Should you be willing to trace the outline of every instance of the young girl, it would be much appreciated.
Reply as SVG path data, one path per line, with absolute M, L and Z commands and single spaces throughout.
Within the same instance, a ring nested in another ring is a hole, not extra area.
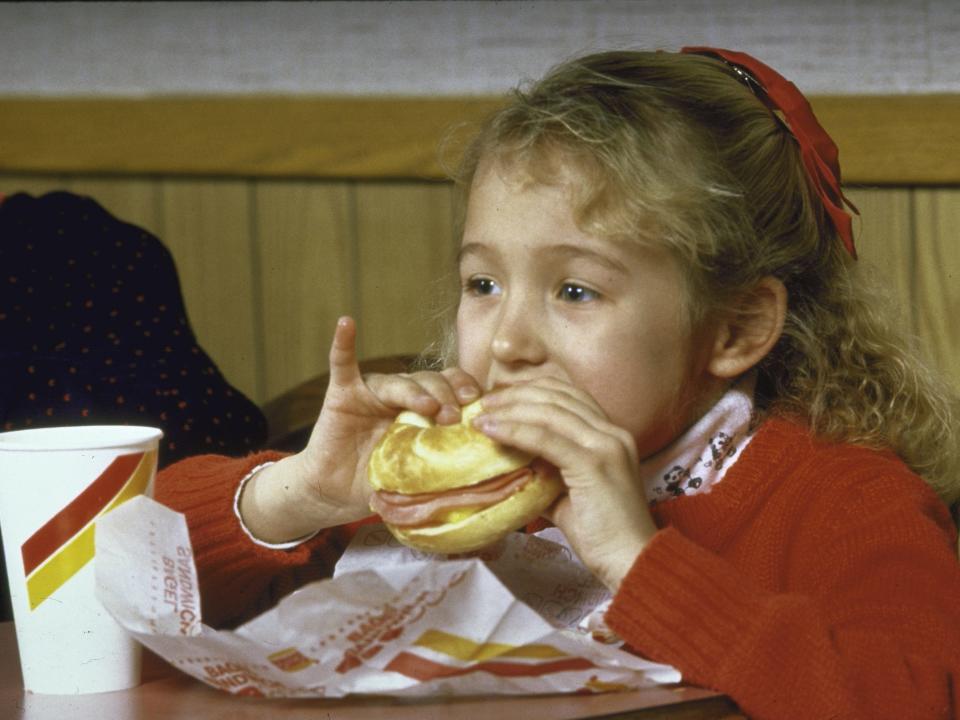
M 584 562 L 615 594 L 606 621 L 638 654 L 678 667 L 686 681 L 725 691 L 753 718 L 945 718 L 960 708 L 960 577 L 956 531 L 946 506 L 960 495 L 955 401 L 886 329 L 877 300 L 862 289 L 832 145 L 796 88 L 748 55 L 702 48 L 678 53 L 617 52 L 591 56 L 563 64 L 488 120 L 466 156 L 461 177 L 467 198 L 459 266 L 462 289 L 446 370 L 361 378 L 354 351 L 355 325 L 346 317 L 338 323 L 330 354 L 331 384 L 307 449 L 286 457 L 267 452 L 239 459 L 205 456 L 174 465 L 158 479 L 157 498 L 187 514 L 200 569 L 206 622 L 233 624 L 260 611 L 299 583 L 328 574 L 355 526 L 368 512 L 365 464 L 373 445 L 401 408 L 455 422 L 461 406 L 482 395 L 484 413 L 474 421 L 489 437 L 543 456 L 558 468 L 569 491 L 548 512 Z

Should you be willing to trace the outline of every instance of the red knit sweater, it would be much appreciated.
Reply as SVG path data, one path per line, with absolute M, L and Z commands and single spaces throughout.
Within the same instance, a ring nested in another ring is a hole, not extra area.
M 799 426 L 777 419 L 767 420 L 736 464 L 712 491 L 660 503 L 653 510 L 661 530 L 635 562 L 607 614 L 608 623 L 641 655 L 676 666 L 688 682 L 714 688 L 729 695 L 753 718 L 954 718 L 960 707 L 960 566 L 956 554 L 956 530 L 945 506 L 926 485 L 890 454 L 818 442 Z M 186 514 L 198 563 L 205 622 L 230 625 L 261 611 L 302 582 L 328 575 L 351 535 L 352 528 L 332 528 L 291 551 L 275 551 L 253 545 L 242 531 L 231 509 L 237 482 L 252 466 L 278 456 L 264 453 L 237 460 L 208 455 L 183 461 L 162 472 L 157 481 L 157 500 Z

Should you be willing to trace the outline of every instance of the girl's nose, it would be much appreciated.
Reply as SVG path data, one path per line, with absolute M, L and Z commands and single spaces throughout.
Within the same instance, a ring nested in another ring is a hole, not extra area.
M 491 351 L 495 360 L 504 364 L 540 364 L 547 358 L 542 333 L 542 323 L 538 322 L 535 308 L 517 302 L 514 306 L 504 308 L 492 339 Z

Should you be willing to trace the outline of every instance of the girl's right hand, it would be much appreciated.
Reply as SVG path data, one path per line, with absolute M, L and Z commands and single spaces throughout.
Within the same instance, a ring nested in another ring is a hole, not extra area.
M 472 376 L 457 368 L 442 371 L 394 375 L 361 375 L 355 352 L 356 330 L 354 321 L 346 316 L 338 321 L 330 352 L 330 380 L 322 409 L 306 448 L 301 452 L 266 468 L 249 481 L 240 499 L 240 512 L 248 529 L 257 537 L 268 542 L 281 542 L 305 536 L 319 529 L 360 519 L 370 514 L 368 500 L 371 491 L 366 479 L 367 462 L 375 445 L 399 412 L 408 409 L 435 419 L 440 425 L 459 422 L 461 406 L 479 397 L 480 387 Z

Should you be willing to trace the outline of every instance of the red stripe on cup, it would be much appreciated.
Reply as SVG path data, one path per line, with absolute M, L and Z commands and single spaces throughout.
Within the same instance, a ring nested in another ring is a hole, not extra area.
M 120 490 L 130 477 L 143 456 L 143 452 L 117 456 L 100 476 L 73 500 L 49 520 L 24 543 L 21 548 L 25 575 L 29 575 L 67 541 L 86 526 L 110 501 Z

